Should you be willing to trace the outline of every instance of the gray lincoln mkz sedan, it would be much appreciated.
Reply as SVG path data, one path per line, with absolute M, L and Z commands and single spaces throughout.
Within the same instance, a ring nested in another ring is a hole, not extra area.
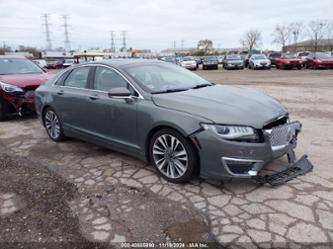
M 74 137 L 114 149 L 151 162 L 166 180 L 176 183 L 188 182 L 197 172 L 204 178 L 226 179 L 235 178 L 253 178 L 262 183 L 279 184 L 311 170 L 312 166 L 305 155 L 297 161 L 293 150 L 296 145 L 296 137 L 301 128 L 300 122 L 290 122 L 287 110 L 276 100 L 259 92 L 230 86 L 216 85 L 179 66 L 160 61 L 136 60 L 109 60 L 78 65 L 63 71 L 36 90 L 36 110 L 50 138 L 55 141 L 60 141 L 67 137 Z M 274 159 L 287 154 L 289 162 L 284 171 L 267 176 L 260 176 L 259 171 Z

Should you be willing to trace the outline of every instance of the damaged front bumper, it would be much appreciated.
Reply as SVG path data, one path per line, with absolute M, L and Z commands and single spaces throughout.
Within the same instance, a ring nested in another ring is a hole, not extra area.
M 22 93 L 9 94 L 5 93 L 2 94 L 2 98 L 8 103 L 9 109 L 9 113 L 7 114 L 17 114 L 21 115 L 28 114 L 35 112 L 35 104 L 34 106 L 35 98 L 34 92 L 33 90 L 29 90 Z
M 296 162 L 296 158 L 294 150 L 296 146 L 297 136 L 301 129 L 301 123 L 297 121 L 276 126 L 270 129 L 264 129 L 262 132 L 264 138 L 262 143 L 252 143 L 229 141 L 216 136 L 217 135 L 207 130 L 202 131 L 193 135 L 198 142 L 200 148 L 198 149 L 200 156 L 200 175 L 204 178 L 226 179 L 235 178 L 250 178 L 259 183 L 267 183 L 272 185 L 276 185 L 290 180 L 301 174 L 304 174 L 312 170 L 313 166 L 304 155 L 300 160 Z M 258 174 L 263 168 L 274 160 L 287 154 L 289 164 L 287 169 L 279 174 L 263 177 Z

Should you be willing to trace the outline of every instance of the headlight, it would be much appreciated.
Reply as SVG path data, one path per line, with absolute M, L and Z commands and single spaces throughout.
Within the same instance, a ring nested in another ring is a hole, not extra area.
M 202 127 L 206 130 L 210 130 L 216 133 L 216 134 L 224 139 L 229 140 L 239 141 L 250 142 L 258 142 L 259 140 L 259 136 L 256 131 L 256 130 L 250 127 L 246 126 L 236 126 L 222 125 L 218 125 L 202 124 Z
M 0 82 L 0 86 L 2 90 L 8 93 L 20 92 L 24 92 L 24 90 L 22 88 L 12 85 L 6 83 Z

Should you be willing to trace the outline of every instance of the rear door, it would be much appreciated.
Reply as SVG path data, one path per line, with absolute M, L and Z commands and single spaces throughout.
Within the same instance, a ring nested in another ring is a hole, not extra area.
M 90 133 L 93 129 L 93 121 L 91 120 L 93 113 L 93 107 L 90 102 L 93 92 L 89 87 L 91 80 L 91 74 L 93 66 L 87 66 L 89 65 L 75 68 L 68 73 L 66 77 L 56 89 L 56 91 L 54 95 L 55 101 L 54 101 L 56 109 L 61 118 L 64 128 L 81 132 L 85 132 Z

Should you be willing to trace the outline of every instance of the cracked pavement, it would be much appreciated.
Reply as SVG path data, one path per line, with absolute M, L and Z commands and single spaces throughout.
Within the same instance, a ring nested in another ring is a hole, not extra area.
M 332 164 L 333 132 L 332 91 L 333 71 L 274 71 L 254 72 L 246 70 L 241 72 L 236 71 L 226 72 L 198 72 L 215 83 L 233 83 L 242 86 L 247 82 L 246 86 L 266 92 L 281 101 L 289 110 L 293 120 L 299 119 L 303 124 L 303 130 L 299 137 L 297 157 L 307 153 L 314 166 L 314 171 L 278 187 L 260 186 L 245 180 L 221 182 L 196 179 L 185 185 L 170 184 L 158 176 L 152 167 L 131 157 L 87 143 L 76 140 L 68 140 L 62 143 L 55 143 L 50 140 L 38 120 L 34 118 L 14 119 L 0 124 L 0 144 L 11 153 L 40 163 L 76 186 L 79 194 L 68 203 L 72 211 L 79 219 L 81 233 L 89 240 L 109 243 L 116 246 L 125 241 L 192 241 L 217 242 L 232 248 L 333 248 L 333 169 Z M 0 194 L 0 219 L 12 215 L 25 206 L 20 201 L 20 196 L 10 192 Z M 286 162 L 286 158 L 280 158 L 268 166 L 267 171 L 281 170 Z M 183 226 L 182 233 L 177 228 Z

